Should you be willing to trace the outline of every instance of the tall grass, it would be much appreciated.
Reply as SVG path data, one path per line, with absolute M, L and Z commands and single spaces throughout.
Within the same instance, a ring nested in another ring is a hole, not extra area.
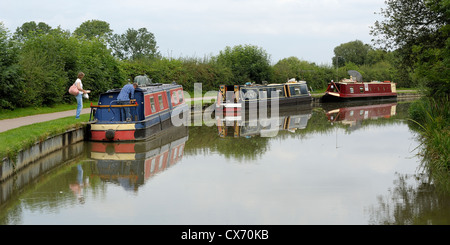
M 420 134 L 420 139 L 423 144 L 419 152 L 419 153 L 423 160 L 423 167 L 428 173 L 433 181 L 442 188 L 450 192 L 450 103 L 448 97 L 442 97 L 437 99 L 431 98 L 424 98 L 412 104 L 409 111 L 411 119 L 416 125 Z

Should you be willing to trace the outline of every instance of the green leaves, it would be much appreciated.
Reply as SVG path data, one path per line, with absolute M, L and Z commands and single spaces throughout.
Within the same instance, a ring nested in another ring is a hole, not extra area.
M 387 9 L 382 9 L 380 14 L 386 19 L 380 22 L 378 20 L 371 29 L 371 35 L 378 38 L 375 42 L 387 49 L 397 49 L 397 53 L 401 60 L 401 65 L 402 69 L 406 70 L 410 69 L 418 81 L 422 82 L 427 88 L 430 96 L 443 95 L 449 96 L 450 92 L 448 78 L 450 74 L 448 72 L 450 64 L 449 58 L 449 32 L 450 2 L 447 0 L 421 0 L 417 1 L 405 0 L 386 0 Z
M 155 39 L 154 34 L 150 32 L 145 28 L 141 28 L 137 30 L 129 28 L 125 33 L 120 35 L 114 34 L 109 40 L 110 45 L 113 50 L 115 56 L 120 59 L 129 59 L 133 60 L 142 59 L 146 59 L 159 58 L 160 54 L 158 50 Z
M 227 46 L 222 52 L 221 50 L 219 54 L 216 59 L 217 63 L 226 67 L 230 68 L 233 74 L 234 78 L 234 84 L 238 83 L 255 82 L 260 83 L 266 80 L 270 80 L 271 73 L 270 56 L 263 49 L 253 45 L 237 45 L 232 48 Z

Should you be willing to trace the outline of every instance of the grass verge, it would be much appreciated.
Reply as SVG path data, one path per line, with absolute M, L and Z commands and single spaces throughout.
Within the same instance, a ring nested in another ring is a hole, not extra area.
M 76 110 L 77 106 L 76 102 L 75 104 L 64 104 L 56 105 L 52 107 L 35 107 L 19 108 L 12 110 L 0 110 L 0 120 L 7 119 L 15 118 L 34 115 L 50 113 L 65 111 L 72 110 Z M 84 101 L 83 104 L 83 108 L 90 108 L 91 101 Z
M 423 145 L 419 154 L 422 158 L 424 163 L 423 168 L 427 171 L 434 182 L 446 191 L 450 193 L 450 102 L 448 97 L 442 98 L 424 98 L 413 103 L 410 108 L 409 113 L 413 121 L 421 135 L 420 140 L 422 141 Z
M 82 114 L 78 120 L 74 118 L 74 116 L 67 117 L 50 121 L 32 124 L 13 129 L 0 133 L 0 159 L 3 159 L 5 157 L 9 157 L 14 158 L 21 149 L 27 148 L 31 146 L 37 142 L 42 141 L 46 139 L 50 136 L 65 132 L 69 129 L 81 126 L 82 122 L 88 122 L 90 114 Z

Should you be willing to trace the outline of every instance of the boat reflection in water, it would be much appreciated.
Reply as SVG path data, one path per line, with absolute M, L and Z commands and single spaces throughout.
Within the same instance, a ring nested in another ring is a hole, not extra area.
M 180 161 L 183 155 L 185 143 L 188 139 L 188 128 L 184 126 L 177 127 L 173 126 L 158 134 L 153 138 L 145 141 L 123 142 L 89 142 L 90 158 L 95 160 L 96 163 L 91 165 L 93 175 L 97 175 L 101 180 L 118 184 L 127 190 L 135 191 L 150 178 L 166 170 Z
M 255 136 L 266 137 L 273 137 L 277 135 L 279 131 L 285 131 L 294 132 L 298 129 L 302 129 L 306 128 L 308 121 L 311 118 L 312 108 L 309 104 L 302 106 L 285 106 L 279 109 L 278 113 L 271 115 L 270 111 L 268 111 L 267 116 L 249 116 L 249 113 L 243 114 L 235 114 L 231 116 L 224 115 L 223 117 L 216 117 L 218 130 L 218 135 L 221 137 L 251 137 Z
M 352 128 L 358 128 L 363 120 L 370 119 L 385 118 L 389 118 L 396 115 L 396 110 L 397 104 L 396 102 L 390 103 L 374 104 L 374 103 L 363 105 L 351 106 L 351 104 L 344 106 L 340 108 L 327 110 L 326 114 L 328 119 L 332 123 L 338 122 L 342 124 L 348 125 Z

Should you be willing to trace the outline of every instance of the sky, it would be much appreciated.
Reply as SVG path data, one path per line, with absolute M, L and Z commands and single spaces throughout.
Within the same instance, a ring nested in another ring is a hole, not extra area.
M 109 23 L 114 34 L 123 34 L 128 29 L 146 28 L 150 32 L 154 34 L 158 49 L 163 56 L 173 58 L 208 58 L 217 55 L 227 47 L 233 47 L 237 45 L 252 45 L 263 49 L 270 57 L 272 64 L 276 64 L 279 60 L 293 56 L 305 61 L 313 62 L 319 65 L 331 65 L 331 60 L 334 55 L 334 48 L 344 43 L 359 40 L 366 44 L 373 45 L 370 30 L 376 20 L 382 21 L 383 17 L 379 13 L 381 9 L 386 7 L 383 0 L 183 0 L 129 0 L 125 1 L 109 0 L 39 0 L 0 0 L 0 22 L 12 33 L 23 24 L 30 21 L 43 22 L 54 28 L 59 27 L 72 32 L 84 22 L 90 20 L 100 20 Z

